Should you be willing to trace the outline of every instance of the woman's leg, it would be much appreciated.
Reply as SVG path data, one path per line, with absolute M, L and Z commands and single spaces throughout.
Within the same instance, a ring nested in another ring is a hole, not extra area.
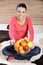
M 30 49 L 32 50 L 28 53 L 24 55 L 19 54 L 15 51 L 13 46 L 9 46 L 5 47 L 2 51 L 3 54 L 9 56 L 14 56 L 16 59 L 21 60 L 27 59 L 30 60 L 32 56 L 38 55 L 40 53 L 41 49 L 38 47 L 33 48 L 35 49 Z
M 32 50 L 28 53 L 24 55 L 18 54 L 17 55 L 15 58 L 19 60 L 23 60 L 26 59 L 30 60 L 32 56 L 38 55 L 40 53 L 41 49 L 40 48 L 35 46 L 35 48 L 34 49 L 30 49 Z
M 39 54 L 41 50 L 39 47 L 35 46 L 35 48 L 30 50 L 32 51 L 28 52 L 30 53 L 25 54 L 26 59 L 29 59 L 27 60 L 31 59 L 31 57 Z
M 18 52 L 15 51 L 13 46 L 8 46 L 4 48 L 3 47 L 2 53 L 7 56 L 13 56 Z
M 22 60 L 26 59 L 25 56 L 20 54 L 15 51 L 13 46 L 8 46 L 6 47 L 2 50 L 2 52 L 3 54 L 9 57 L 13 56 L 15 59 Z

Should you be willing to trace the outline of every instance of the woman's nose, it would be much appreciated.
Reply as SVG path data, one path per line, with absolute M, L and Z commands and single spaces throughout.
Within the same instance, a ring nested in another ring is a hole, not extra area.
M 20 13 L 20 16 L 22 16 L 22 13 Z

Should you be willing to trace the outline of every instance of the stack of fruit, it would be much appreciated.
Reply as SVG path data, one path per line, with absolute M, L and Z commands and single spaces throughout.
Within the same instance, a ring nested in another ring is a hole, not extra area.
M 23 38 L 19 40 L 15 43 L 14 42 L 14 47 L 17 52 L 21 54 L 25 54 L 25 53 L 29 52 L 33 45 L 31 41 L 28 41 L 30 40 L 26 37 L 24 38 Z

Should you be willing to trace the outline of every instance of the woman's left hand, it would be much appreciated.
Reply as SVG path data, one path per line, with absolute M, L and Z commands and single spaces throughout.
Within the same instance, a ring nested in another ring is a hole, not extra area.
M 31 49 L 34 49 L 35 45 L 33 42 L 33 45 Z

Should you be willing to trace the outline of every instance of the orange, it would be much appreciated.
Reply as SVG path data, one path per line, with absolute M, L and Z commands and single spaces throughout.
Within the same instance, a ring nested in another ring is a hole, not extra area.
M 19 47 L 19 43 L 15 43 L 14 46 L 15 47 L 19 48 L 17 47 Z
M 19 50 L 23 49 L 23 47 L 21 46 L 19 46 Z
M 26 42 L 26 41 L 23 41 L 19 44 L 24 47 L 24 45 L 25 47 L 27 43 Z
M 20 54 L 24 54 L 25 52 L 22 48 L 19 52 Z
M 17 47 L 14 49 L 18 52 L 19 51 Z

